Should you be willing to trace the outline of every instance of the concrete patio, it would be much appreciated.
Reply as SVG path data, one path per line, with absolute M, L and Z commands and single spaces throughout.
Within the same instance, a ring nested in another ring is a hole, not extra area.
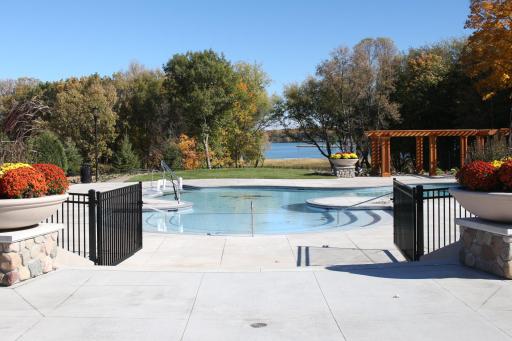
M 358 265 L 330 268 L 318 271 L 286 271 L 205 273 L 201 272 L 136 271 L 109 269 L 63 269 L 41 278 L 15 287 L 0 289 L 0 326 L 2 340 L 277 340 L 506 340 L 512 337 L 512 313 L 512 284 L 457 265 L 434 265 L 418 264 Z
M 97 267 L 71 262 L 52 273 L 8 288 L 0 288 L 0 340 L 7 340 L 295 340 L 512 340 L 512 283 L 459 265 L 456 255 L 457 245 L 429 254 L 421 262 L 407 263 L 394 245 L 392 226 L 387 222 L 376 227 L 332 230 L 319 233 L 301 233 L 284 235 L 236 236 L 220 236 L 144 233 L 144 248 L 116 267 Z M 273 185 L 266 180 L 218 180 L 215 185 Z M 392 179 L 371 178 L 358 181 L 358 185 L 389 185 Z M 283 186 L 307 186 L 290 180 L 279 183 Z M 403 177 L 402 182 L 426 182 L 414 177 Z M 209 185 L 198 179 L 188 185 Z M 117 185 L 99 184 L 99 190 Z M 326 186 L 323 180 L 308 185 Z M 347 186 L 340 181 L 337 186 Z
M 229 236 L 188 235 L 157 233 L 144 233 L 144 247 L 133 256 L 120 264 L 119 268 L 134 269 L 184 271 L 252 271 L 281 270 L 299 270 L 316 269 L 332 265 L 369 264 L 394 263 L 405 260 L 392 241 L 392 226 L 382 226 L 344 231 L 340 229 L 317 233 L 303 233 L 283 235 Z

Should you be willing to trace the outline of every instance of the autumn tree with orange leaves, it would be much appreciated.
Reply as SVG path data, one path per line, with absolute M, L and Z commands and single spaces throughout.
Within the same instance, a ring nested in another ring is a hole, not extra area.
M 477 79 L 477 88 L 484 100 L 492 98 L 500 91 L 506 91 L 510 92 L 512 88 L 512 0 L 471 0 L 471 12 L 466 23 L 465 27 L 475 30 L 468 40 L 467 50 L 464 57 L 464 61 L 468 75 Z M 512 129 L 512 107 L 511 105 L 509 119 L 510 125 Z M 512 148 L 512 133 L 509 136 L 509 144 Z

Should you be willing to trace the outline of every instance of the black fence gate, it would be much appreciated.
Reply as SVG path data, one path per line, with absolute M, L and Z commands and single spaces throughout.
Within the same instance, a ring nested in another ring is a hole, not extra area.
M 423 242 L 422 223 L 423 219 L 422 215 L 423 211 L 421 207 L 422 200 L 417 188 L 411 187 L 394 180 L 393 183 L 393 219 L 394 229 L 393 233 L 394 243 L 406 258 L 410 260 L 418 260 L 423 254 Z
M 46 222 L 63 223 L 65 227 L 59 232 L 58 245 L 64 249 L 89 259 L 98 265 L 116 265 L 129 257 L 142 248 L 142 183 L 103 192 L 91 190 L 86 194 L 82 193 L 69 193 L 69 197 L 62 205 L 61 209 L 45 220 Z
M 419 260 L 422 256 L 459 241 L 460 232 L 455 223 L 456 218 L 474 216 L 466 210 L 450 195 L 448 187 L 436 188 L 425 188 L 421 185 L 409 186 L 394 180 L 393 187 L 394 243 L 406 258 L 413 261 Z

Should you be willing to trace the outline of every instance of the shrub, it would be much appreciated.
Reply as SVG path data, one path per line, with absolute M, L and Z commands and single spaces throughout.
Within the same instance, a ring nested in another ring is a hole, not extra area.
M 83 162 L 83 159 L 79 152 L 77 147 L 76 146 L 72 141 L 68 141 L 65 145 L 65 152 L 67 160 L 68 166 L 66 170 L 67 174 L 72 176 L 77 175 L 80 173 L 80 169 Z
M 35 163 L 50 163 L 58 166 L 64 169 L 68 169 L 67 160 L 64 148 L 58 137 L 53 133 L 49 131 L 43 131 L 43 132 L 33 137 L 29 141 L 29 149 L 32 150 L 33 154 L 31 158 Z
M 508 190 L 508 191 L 512 190 L 512 161 L 506 161 L 506 162 L 502 164 L 500 168 L 497 171 L 497 177 L 500 184 L 504 190 Z
M 510 155 L 510 150 L 507 142 L 505 138 L 496 136 L 488 140 L 482 149 L 477 148 L 477 146 L 473 144 L 468 151 L 468 162 L 477 161 L 482 161 L 491 162 L 495 160 L 500 160 Z
M 186 170 L 196 169 L 200 167 L 201 161 L 199 154 L 197 151 L 197 142 L 195 138 L 191 138 L 184 134 L 181 134 L 179 138 L 178 146 L 180 150 L 182 156 L 182 160 L 183 168 Z
M 126 172 L 131 170 L 140 168 L 140 162 L 138 157 L 133 150 L 130 142 L 128 137 L 124 136 L 119 149 L 114 157 L 114 165 L 115 169 L 122 172 Z
M 57 166 L 50 164 L 34 164 L 33 168 L 37 170 L 43 174 L 48 188 L 47 192 L 45 194 L 51 195 L 58 194 L 63 194 L 69 187 L 69 183 L 63 170 Z
M 0 180 L 0 195 L 4 198 L 12 199 L 19 198 L 30 198 L 43 196 L 47 193 L 48 189 L 44 175 L 37 170 L 31 167 L 22 167 L 20 168 L 12 169 L 6 172 Z
M 178 144 L 173 141 L 169 141 L 166 145 L 164 150 L 163 157 L 164 161 L 173 169 L 181 169 L 182 167 L 182 155 L 179 147 Z
M 466 187 L 471 190 L 484 191 L 490 191 L 495 189 L 498 187 L 498 183 L 496 173 L 496 169 L 490 162 L 478 161 L 474 161 L 465 165 L 464 165 L 456 175 L 457 180 L 462 186 Z

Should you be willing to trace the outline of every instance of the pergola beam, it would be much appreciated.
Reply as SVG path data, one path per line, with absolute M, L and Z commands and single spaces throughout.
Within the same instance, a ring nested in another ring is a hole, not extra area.
M 498 134 L 504 135 L 508 135 L 510 129 L 506 128 L 502 128 L 500 129 L 449 129 L 427 130 L 380 130 L 368 131 L 364 133 L 369 137 L 427 137 L 431 136 L 446 137 L 469 136 L 492 136 Z
M 390 139 L 394 137 L 416 137 L 416 163 L 415 168 L 418 173 L 422 172 L 423 168 L 423 137 L 429 137 L 429 176 L 436 175 L 437 165 L 437 137 L 460 137 L 460 163 L 463 167 L 467 155 L 468 137 L 475 137 L 477 146 L 480 150 L 484 148 L 485 138 L 489 136 L 500 135 L 502 136 L 509 135 L 511 129 L 505 128 L 498 129 L 448 129 L 426 130 L 377 130 L 364 132 L 371 141 L 372 172 L 376 172 L 380 171 L 381 176 L 391 176 L 391 162 Z

